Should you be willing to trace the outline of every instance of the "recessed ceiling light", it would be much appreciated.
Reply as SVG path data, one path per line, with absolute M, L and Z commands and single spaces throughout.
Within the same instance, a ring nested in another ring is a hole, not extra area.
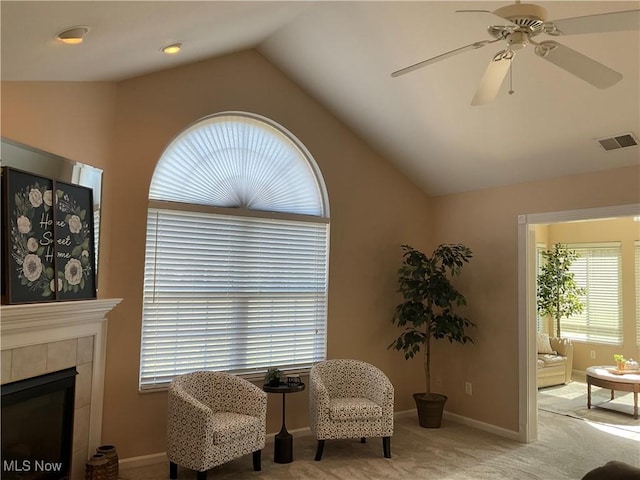
M 166 54 L 170 54 L 170 55 L 179 53 L 181 49 L 182 43 L 176 43 L 165 46 L 160 50 Z
M 89 31 L 88 27 L 82 26 L 76 26 L 63 31 L 57 34 L 56 38 L 60 41 L 66 44 L 79 44 L 83 42 L 83 38 Z

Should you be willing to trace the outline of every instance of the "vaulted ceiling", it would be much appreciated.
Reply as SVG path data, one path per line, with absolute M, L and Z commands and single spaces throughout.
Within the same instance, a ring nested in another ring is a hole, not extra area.
M 489 13 L 455 13 L 465 9 L 494 11 L 513 2 L 357 1 L 280 2 L 154 1 L 1 1 L 1 80 L 74 81 L 117 81 L 248 48 L 255 48 L 340 118 L 372 146 L 410 176 L 432 196 L 639 164 L 640 146 L 605 151 L 596 139 L 630 133 L 637 139 L 640 132 L 640 32 L 635 30 L 550 37 L 542 33 L 535 41 L 552 39 L 623 74 L 621 82 L 601 90 L 534 54 L 533 44 L 517 51 L 511 67 L 494 101 L 478 107 L 469 104 L 492 57 L 506 46 L 504 40 L 456 55 L 394 79 L 390 73 L 425 59 L 483 40 L 493 40 L 486 27 L 509 23 Z M 592 1 L 536 1 L 547 10 L 547 20 L 640 9 L 640 2 Z M 89 32 L 83 44 L 68 48 L 53 38 L 58 32 L 75 25 L 88 25 Z M 178 56 L 160 54 L 160 47 L 177 41 L 184 44 Z

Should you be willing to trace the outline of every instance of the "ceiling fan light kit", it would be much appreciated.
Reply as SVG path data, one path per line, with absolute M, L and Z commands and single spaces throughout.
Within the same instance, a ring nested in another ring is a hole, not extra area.
M 486 30 L 494 40 L 483 40 L 444 53 L 393 72 L 391 77 L 397 77 L 470 50 L 474 50 L 499 41 L 504 41 L 507 48 L 500 51 L 492 57 L 471 102 L 473 106 L 488 104 L 494 100 L 498 93 L 517 51 L 523 49 L 530 44 L 535 45 L 534 54 L 590 84 L 601 89 L 611 87 L 623 78 L 622 74 L 579 52 L 552 40 L 534 41 L 534 37 L 543 34 L 555 37 L 564 35 L 598 33 L 640 29 L 640 10 L 632 10 L 547 21 L 547 10 L 540 5 L 517 3 L 491 11 L 484 10 L 460 10 L 456 13 L 491 14 L 500 24 L 490 25 Z

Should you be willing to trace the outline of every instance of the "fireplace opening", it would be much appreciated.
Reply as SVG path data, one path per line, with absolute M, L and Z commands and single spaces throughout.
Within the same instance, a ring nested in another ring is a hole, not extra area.
M 2 480 L 65 480 L 69 478 L 71 463 L 76 370 L 74 366 L 67 369 L 2 385 L 1 390 L 1 446 Z

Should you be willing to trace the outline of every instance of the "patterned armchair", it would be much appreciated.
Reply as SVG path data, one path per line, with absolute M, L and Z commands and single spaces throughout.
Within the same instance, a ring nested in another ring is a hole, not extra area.
M 206 480 L 207 471 L 215 466 L 228 462 L 249 453 L 253 453 L 253 466 L 256 471 L 261 470 L 261 449 L 265 446 L 266 426 L 267 394 L 251 383 L 239 377 L 220 372 L 200 371 L 176 377 L 171 383 L 168 394 L 167 447 L 167 454 L 170 464 L 170 479 L 177 479 L 177 465 L 197 471 L 197 480 Z
M 315 461 L 321 460 L 326 439 L 360 438 L 364 444 L 367 437 L 383 437 L 383 457 L 390 458 L 390 439 L 393 434 L 394 387 L 382 371 L 370 364 L 356 360 L 338 359 L 318 363 L 312 367 L 310 374 L 310 426 L 318 441 Z

